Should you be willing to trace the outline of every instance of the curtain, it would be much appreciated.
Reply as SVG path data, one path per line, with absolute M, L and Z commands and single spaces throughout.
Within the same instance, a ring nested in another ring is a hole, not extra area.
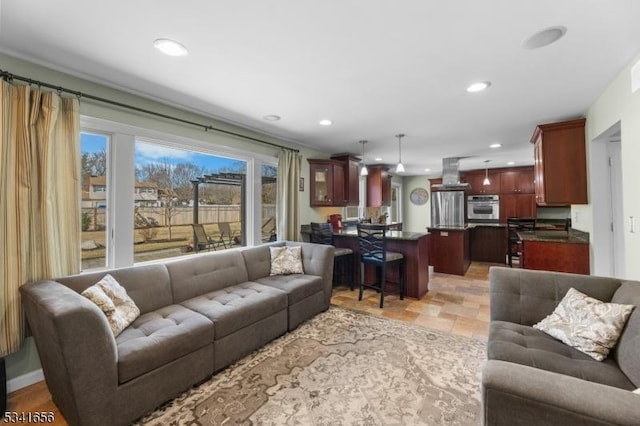
M 15 85 L 1 80 L 0 104 L 0 357 L 20 349 L 24 338 L 24 325 L 19 288 L 25 282 L 77 273 L 80 269 L 80 211 L 79 104 L 77 99 L 61 98 L 58 94 L 34 89 L 26 85 Z
M 276 213 L 277 227 L 277 234 L 278 240 L 288 240 L 295 241 L 299 240 L 300 225 L 299 206 L 299 193 L 298 186 L 300 175 L 300 166 L 301 158 L 300 154 L 294 151 L 286 150 L 282 150 L 279 155 L 278 161 L 277 182 L 277 209 Z

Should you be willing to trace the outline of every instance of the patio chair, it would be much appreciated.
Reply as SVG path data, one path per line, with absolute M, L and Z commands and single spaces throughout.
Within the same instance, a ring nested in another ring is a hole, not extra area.
M 195 238 L 194 245 L 197 252 L 205 248 L 209 251 L 212 246 L 215 251 L 215 245 L 216 241 L 208 237 L 202 224 L 192 224 L 192 226 Z
M 218 247 L 221 243 L 226 249 L 228 243 L 230 247 L 236 242 L 234 233 L 231 229 L 229 222 L 218 222 L 217 224 L 219 231 L 220 236 L 217 245 Z
M 266 218 L 263 218 L 262 222 L 261 241 L 264 242 L 271 242 L 276 241 L 277 237 L 276 232 L 276 226 L 275 217 L 270 216 Z

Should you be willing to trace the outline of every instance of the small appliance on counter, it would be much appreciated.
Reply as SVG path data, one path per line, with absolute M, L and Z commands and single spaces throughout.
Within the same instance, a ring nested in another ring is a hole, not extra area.
M 442 227 L 462 228 L 465 224 L 464 215 L 464 191 L 437 191 L 432 193 L 431 212 L 431 227 L 437 228 Z
M 340 231 L 342 228 L 342 215 L 340 214 L 333 214 L 329 216 L 329 221 L 332 225 L 333 230 L 336 231 Z
M 470 222 L 498 222 L 500 217 L 499 212 L 499 195 L 471 195 L 467 197 L 467 217 Z

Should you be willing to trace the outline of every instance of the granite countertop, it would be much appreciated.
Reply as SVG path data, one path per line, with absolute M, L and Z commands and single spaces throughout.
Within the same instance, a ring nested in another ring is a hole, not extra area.
M 553 242 L 562 243 L 585 244 L 589 244 L 589 235 L 588 233 L 577 230 L 571 228 L 567 231 L 538 230 L 534 231 L 526 231 L 518 232 L 518 236 L 524 241 Z
M 463 231 L 469 228 L 468 225 L 460 226 L 448 226 L 444 225 L 446 226 L 430 226 L 426 228 L 429 230 L 450 231 Z
M 495 227 L 504 228 L 507 226 L 506 223 L 490 222 L 469 222 L 468 225 L 469 228 L 484 227 Z
M 393 231 L 391 230 L 386 232 L 387 239 L 394 240 L 417 240 L 429 234 L 428 232 L 419 232 L 397 231 Z M 344 230 L 339 231 L 334 231 L 333 236 L 344 236 L 358 238 L 357 230 Z

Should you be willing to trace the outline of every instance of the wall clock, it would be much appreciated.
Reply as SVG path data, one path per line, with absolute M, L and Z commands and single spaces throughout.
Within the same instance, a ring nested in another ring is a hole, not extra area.
M 415 205 L 423 205 L 427 202 L 429 198 L 429 194 L 427 190 L 419 187 L 412 190 L 410 194 L 410 201 Z

